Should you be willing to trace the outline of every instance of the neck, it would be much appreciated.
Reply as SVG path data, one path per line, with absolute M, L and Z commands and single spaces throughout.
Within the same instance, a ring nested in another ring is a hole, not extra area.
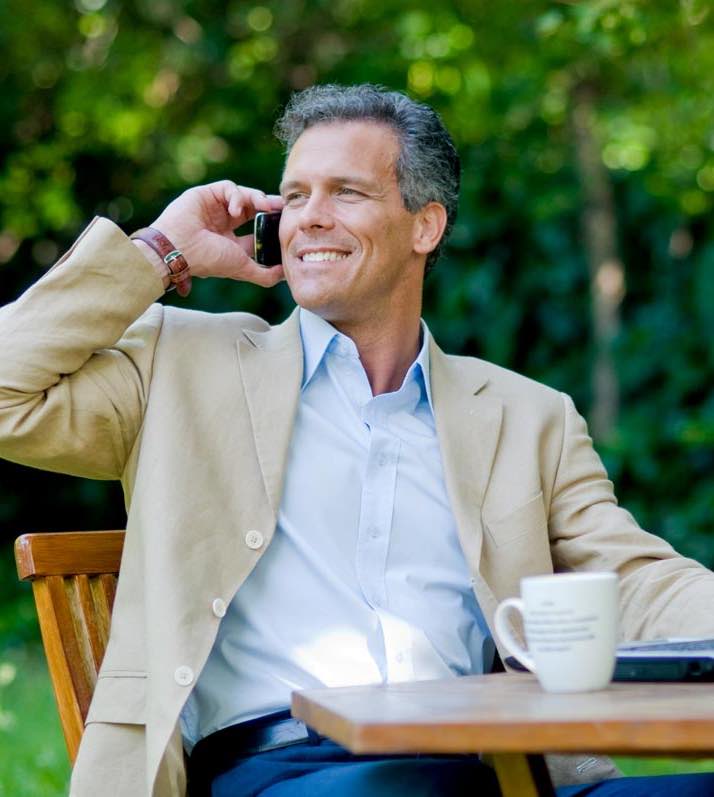
M 395 391 L 399 389 L 409 368 L 416 358 L 420 348 L 421 329 L 419 311 L 411 319 L 400 318 L 397 322 L 354 326 L 347 323 L 332 323 L 336 328 L 354 341 L 374 395 Z

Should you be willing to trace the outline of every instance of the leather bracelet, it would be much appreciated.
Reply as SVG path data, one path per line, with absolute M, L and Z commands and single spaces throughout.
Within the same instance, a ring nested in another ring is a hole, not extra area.
M 175 247 L 165 235 L 155 228 L 149 227 L 135 231 L 129 238 L 141 240 L 151 248 L 162 260 L 167 267 L 169 272 L 168 276 L 171 284 L 168 290 L 175 288 L 180 297 L 186 297 L 190 293 L 192 284 L 189 266 L 182 252 Z

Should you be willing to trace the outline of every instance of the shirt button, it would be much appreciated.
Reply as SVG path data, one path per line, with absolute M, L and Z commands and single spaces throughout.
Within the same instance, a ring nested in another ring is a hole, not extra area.
M 226 605 L 225 601 L 220 598 L 215 598 L 212 603 L 212 611 L 215 617 L 219 618 L 223 618 L 226 613 Z
M 379 528 L 375 526 L 371 526 L 369 530 L 370 536 L 375 539 L 379 537 Z
M 248 547 L 255 550 L 261 548 L 264 542 L 263 534 L 259 531 L 255 530 L 251 530 L 246 534 L 245 538 L 245 542 Z
M 188 686 L 194 681 L 194 673 L 190 667 L 182 665 L 175 670 L 174 676 L 176 683 L 182 686 Z
M 404 657 L 403 653 L 399 652 L 398 652 L 395 657 L 397 663 L 402 663 L 404 659 Z

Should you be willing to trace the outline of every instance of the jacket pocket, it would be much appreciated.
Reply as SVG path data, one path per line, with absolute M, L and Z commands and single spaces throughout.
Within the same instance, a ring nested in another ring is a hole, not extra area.
M 85 724 L 96 722 L 131 724 L 145 724 L 146 718 L 145 712 L 146 694 L 146 673 L 128 672 L 117 673 L 112 672 L 101 674 L 98 679 L 90 706 Z
M 535 496 L 502 518 L 495 520 L 484 516 L 483 523 L 496 546 L 500 547 L 527 536 L 536 536 L 547 535 L 547 521 L 542 492 Z

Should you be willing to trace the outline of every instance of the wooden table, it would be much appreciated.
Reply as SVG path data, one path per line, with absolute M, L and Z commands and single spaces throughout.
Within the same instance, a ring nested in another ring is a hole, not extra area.
M 386 685 L 310 690 L 293 693 L 292 713 L 318 732 L 329 737 L 354 753 L 373 754 L 424 753 L 490 753 L 505 797 L 549 797 L 554 794 L 542 756 L 543 752 L 706 756 L 714 754 L 714 684 L 686 684 L 616 683 L 606 690 L 592 693 L 554 694 L 543 692 L 532 674 L 499 674 Z

